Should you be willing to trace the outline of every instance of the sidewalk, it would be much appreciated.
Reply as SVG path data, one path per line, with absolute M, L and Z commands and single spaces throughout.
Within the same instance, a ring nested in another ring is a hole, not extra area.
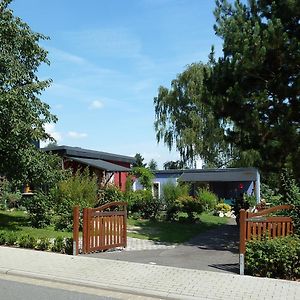
M 101 288 L 116 291 L 159 297 L 163 299 L 169 298 L 184 299 L 299 299 L 300 293 L 300 283 L 287 281 L 236 275 L 155 265 L 103 259 L 97 258 L 77 257 L 46 252 L 4 247 L 0 247 L 0 273 L 24 276 L 61 282 Z

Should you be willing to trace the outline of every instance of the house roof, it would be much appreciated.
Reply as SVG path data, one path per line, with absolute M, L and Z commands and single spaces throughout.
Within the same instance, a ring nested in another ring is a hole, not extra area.
M 77 157 L 91 159 L 96 159 L 113 161 L 124 162 L 133 164 L 136 161 L 134 157 L 132 157 L 121 155 L 111 153 L 92 150 L 80 148 L 81 147 L 74 147 L 63 145 L 61 146 L 50 146 L 42 149 L 43 151 L 56 153 L 60 154 L 64 156 L 73 157 Z
M 238 181 L 256 181 L 259 175 L 257 169 L 253 168 L 228 168 L 226 169 L 205 169 L 185 170 L 182 174 L 178 179 L 178 181 L 189 182 L 225 182 L 231 181 L 229 182 Z
M 108 162 L 98 159 L 79 158 L 77 157 L 67 157 L 70 159 L 77 162 L 93 167 L 99 169 L 112 172 L 129 172 L 130 170 L 131 169 L 127 168 Z

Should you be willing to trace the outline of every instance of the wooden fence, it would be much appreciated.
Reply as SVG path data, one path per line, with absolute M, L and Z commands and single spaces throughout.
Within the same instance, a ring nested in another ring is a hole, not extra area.
M 288 210 L 292 209 L 292 205 L 282 205 L 263 210 L 256 213 L 247 212 L 243 209 L 240 210 L 240 274 L 243 275 L 244 273 L 244 264 L 246 248 L 246 242 L 252 239 L 260 240 L 264 237 L 271 238 L 280 237 L 289 235 L 293 233 L 293 225 L 291 217 L 281 216 L 266 216 L 272 213 L 283 210 Z
M 83 211 L 82 236 L 82 253 L 88 253 L 101 250 L 106 250 L 118 247 L 127 247 L 127 202 L 112 202 L 96 208 L 84 208 Z M 74 241 L 73 254 L 78 255 L 79 233 L 79 223 L 75 220 L 79 220 L 79 207 L 74 208 L 74 226 L 73 237 Z

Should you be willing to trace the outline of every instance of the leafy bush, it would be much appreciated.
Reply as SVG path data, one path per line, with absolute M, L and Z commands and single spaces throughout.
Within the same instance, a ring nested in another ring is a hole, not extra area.
M 8 180 L 5 179 L 0 181 L 0 209 L 7 210 L 5 209 L 11 208 L 15 208 L 19 207 L 22 196 L 20 192 L 16 190 Z
M 32 226 L 38 228 L 42 228 L 48 226 L 51 222 L 51 218 L 53 213 L 52 206 L 52 197 L 41 192 L 36 193 L 33 197 L 28 197 L 23 203 L 23 204 L 28 212 L 29 217 L 31 225 Z
M 2 232 L 1 230 L 0 235 L 0 245 L 5 245 L 6 241 L 6 232 Z
M 85 169 L 82 173 L 78 172 L 73 175 L 71 175 L 57 184 L 57 187 L 51 190 L 52 197 L 55 201 L 54 211 L 55 215 L 54 224 L 56 229 L 61 230 L 67 230 L 71 231 L 73 224 L 73 207 L 77 205 L 81 208 L 88 207 L 95 207 L 97 200 L 98 185 L 96 176 L 90 176 L 88 169 Z
M 49 249 L 51 244 L 50 239 L 46 237 L 44 237 L 40 238 L 37 242 L 36 247 L 36 249 L 44 251 Z
M 177 199 L 176 203 L 177 202 L 179 206 L 179 211 L 181 211 L 187 213 L 189 221 L 193 222 L 196 218 L 196 214 L 199 214 L 203 212 L 204 208 L 202 203 L 198 198 L 194 198 L 191 196 L 181 196 Z
M 218 200 L 218 197 L 212 192 L 207 189 L 203 188 L 197 191 L 197 199 L 201 202 L 203 206 L 205 211 L 210 211 L 214 209 L 217 204 Z
M 150 191 L 152 188 L 152 180 L 154 179 L 154 175 L 150 169 L 143 167 L 134 167 L 132 170 L 133 175 L 134 175 L 138 178 L 139 182 L 145 189 Z
M 18 243 L 20 247 L 25 248 L 31 248 L 31 249 L 35 248 L 35 247 L 37 243 L 37 241 L 35 237 L 28 235 L 24 235 L 22 236 L 18 239 Z
M 184 185 L 177 184 L 179 185 L 177 185 L 171 182 L 168 182 L 162 186 L 163 196 L 163 204 L 165 205 L 166 211 L 166 216 L 167 220 L 173 220 L 177 217 L 178 213 L 180 210 L 180 205 L 177 204 L 179 203 L 175 201 L 182 196 L 189 196 L 189 186 L 184 184 Z
M 230 212 L 232 209 L 230 205 L 225 203 L 218 203 L 215 207 L 216 211 L 220 211 L 224 213 Z
M 18 237 L 17 236 L 14 232 L 10 232 L 6 234 L 6 240 L 5 244 L 9 246 L 12 246 L 16 244 L 17 242 Z
M 126 192 L 126 196 L 125 200 L 127 201 L 128 205 L 128 211 L 133 214 L 138 213 L 139 213 L 141 217 L 147 219 L 151 218 L 155 218 L 158 212 L 161 205 L 161 203 L 160 199 L 157 199 L 152 196 L 152 192 L 148 190 L 136 190 L 138 191 L 134 191 L 127 193 Z
M 108 203 L 118 201 L 122 201 L 124 200 L 124 196 L 122 190 L 121 192 L 120 188 L 113 184 L 109 184 L 99 190 L 98 193 L 98 202 L 96 206 L 100 206 L 105 204 Z
M 248 242 L 246 248 L 246 270 L 250 275 L 294 280 L 300 278 L 300 238 L 297 236 L 289 236 L 272 239 L 267 239 L 260 241 L 256 240 Z
M 65 253 L 71 255 L 73 254 L 73 238 L 65 238 Z
M 65 245 L 64 238 L 60 236 L 56 238 L 55 238 L 53 242 L 53 244 L 51 248 L 51 251 L 55 252 L 64 253 L 65 251 Z

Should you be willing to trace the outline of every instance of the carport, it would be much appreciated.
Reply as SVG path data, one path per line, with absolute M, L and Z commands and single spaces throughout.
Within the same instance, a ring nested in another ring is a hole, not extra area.
M 220 198 L 229 199 L 233 199 L 237 198 L 242 194 L 255 195 L 257 203 L 261 202 L 260 201 L 260 175 L 257 169 L 253 168 L 229 168 L 225 169 L 218 169 L 188 170 L 183 173 L 178 179 L 179 182 L 186 182 L 192 184 L 192 192 L 195 193 L 198 188 L 205 186 L 209 186 L 210 190 L 217 194 Z

